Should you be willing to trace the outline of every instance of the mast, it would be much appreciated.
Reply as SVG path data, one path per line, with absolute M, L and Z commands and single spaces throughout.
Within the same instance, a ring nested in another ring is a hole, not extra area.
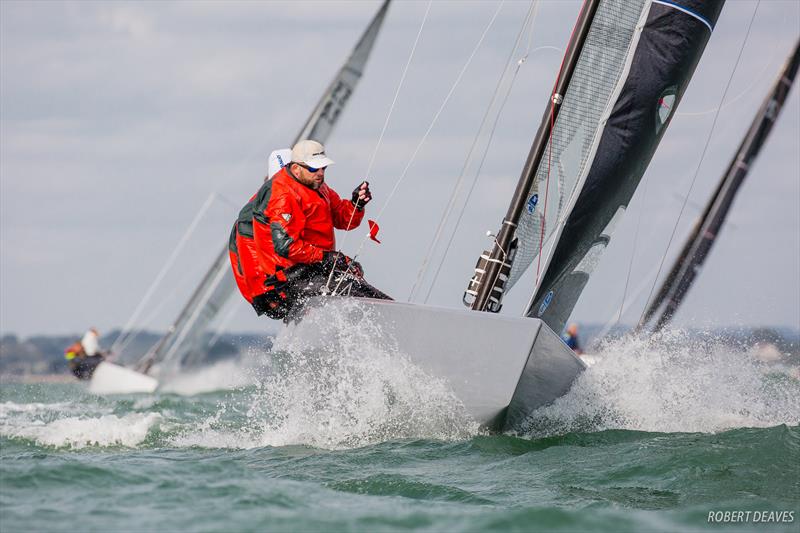
M 166 362 L 175 367 L 204 355 L 208 348 L 202 341 L 209 326 L 236 291 L 236 285 L 230 269 L 227 245 L 217 256 L 177 318 L 157 345 L 143 357 L 137 366 L 147 369 L 155 362 Z M 305 138 L 312 138 L 322 143 L 326 142 L 361 77 L 387 12 L 391 0 L 385 0 L 357 43 L 347 60 L 338 72 L 320 99 L 293 143 Z
M 658 331 L 668 324 L 678 309 L 695 280 L 719 234 L 734 200 L 751 167 L 767 140 L 793 84 L 800 62 L 800 40 L 798 40 L 766 98 L 762 103 L 736 153 L 680 253 L 656 295 L 646 310 L 637 326 L 637 330 L 644 328 L 648 323 L 653 322 L 653 331 Z
M 569 85 L 576 65 L 599 4 L 601 0 L 586 0 L 583 5 L 565 54 L 562 67 L 531 148 L 510 204 L 490 254 L 482 255 L 476 268 L 476 275 L 470 283 L 466 294 L 475 298 L 470 304 L 472 310 L 498 312 L 506 281 L 513 259 L 512 240 L 521 215 L 527 201 L 527 193 L 534 183 L 536 173 L 547 146 L 551 131 L 563 103 L 564 95 Z
M 537 281 L 523 315 L 540 319 L 555 332 L 563 328 L 604 251 L 671 120 L 707 44 L 725 0 L 600 0 L 599 5 L 585 4 L 565 58 L 562 76 L 570 80 L 564 87 L 560 78 L 554 93 L 560 108 L 554 117 L 555 105 L 547 112 L 493 251 L 482 254 L 463 301 L 476 310 L 500 311 L 500 298 L 537 260 Z M 538 160 L 533 179 L 530 166 Z

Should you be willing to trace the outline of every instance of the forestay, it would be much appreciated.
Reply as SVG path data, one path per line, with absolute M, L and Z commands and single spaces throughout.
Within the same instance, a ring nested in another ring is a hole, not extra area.
M 162 373 L 169 373 L 203 358 L 209 349 L 206 331 L 237 289 L 230 268 L 226 246 L 216 258 L 176 320 L 155 348 L 143 358 L 139 365 L 140 369 L 147 371 L 153 363 L 160 363 Z M 361 77 L 389 6 L 389 0 L 386 0 L 374 17 L 349 57 L 323 95 L 296 139 L 312 138 L 322 143 L 326 142 Z

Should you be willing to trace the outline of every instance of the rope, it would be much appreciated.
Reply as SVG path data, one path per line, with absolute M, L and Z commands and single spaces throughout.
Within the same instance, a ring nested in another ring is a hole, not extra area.
M 662 256 L 656 276 L 654 280 L 647 298 L 645 308 L 642 312 L 639 321 L 641 321 L 651 300 L 671 244 L 675 236 L 677 229 L 679 223 L 695 184 L 701 166 L 706 154 L 718 120 L 722 105 L 729 90 L 735 73 L 741 60 L 742 55 L 750 34 L 754 20 L 761 2 L 760 0 L 757 3 L 747 27 L 746 34 L 741 46 L 733 69 L 726 84 L 720 103 L 717 109 L 699 161 L 696 168 L 687 193 L 683 202 L 679 213 L 672 230 L 669 240 Z
M 494 23 L 506 0 L 503 0 L 499 5 L 493 16 L 487 25 L 483 33 L 473 49 L 470 55 L 457 77 L 453 85 L 433 118 L 431 123 L 415 149 L 400 177 L 395 184 L 381 210 L 376 217 L 376 222 L 383 213 L 402 182 L 428 136 L 437 122 L 441 114 L 460 83 L 463 76 L 470 65 L 474 57 Z
M 434 250 L 438 244 L 447 221 L 452 213 L 457 198 L 460 191 L 475 149 L 485 125 L 496 102 L 514 55 L 518 48 L 528 25 L 532 28 L 538 6 L 537 0 L 532 0 L 531 5 L 523 21 L 522 25 L 496 85 L 492 98 L 487 107 L 466 158 L 447 205 L 424 257 L 416 278 L 409 295 L 408 301 L 412 301 L 415 297 L 417 288 L 421 283 Z M 529 45 L 524 55 L 520 58 L 500 107 L 497 112 L 492 130 L 483 154 L 480 165 L 472 183 L 471 193 L 481 169 L 490 145 L 499 118 L 521 67 L 527 59 L 530 49 L 530 38 Z M 430 289 L 434 285 L 440 269 L 449 248 L 449 243 L 426 297 L 426 303 L 430 293 Z
M 413 152 L 400 176 L 396 181 L 385 202 L 375 219 L 376 223 L 380 218 L 396 192 L 400 185 L 404 180 L 419 151 L 424 144 L 426 140 L 455 91 L 477 52 L 495 21 L 506 0 L 504 0 L 499 3 L 498 7 L 472 51 L 469 57 L 461 70 L 447 95 L 434 116 L 431 123 Z M 366 234 L 363 238 L 353 259 L 357 258 L 368 238 L 370 234 Z M 344 275 L 338 284 L 341 285 Z
M 511 86 L 506 94 L 497 115 L 488 139 L 486 149 L 476 172 L 469 190 L 462 205 L 457 220 L 456 218 L 455 228 L 451 233 L 443 255 L 440 261 L 429 288 L 424 301 L 427 303 L 448 255 L 455 237 L 456 230 L 460 225 L 462 219 L 477 184 L 477 179 L 481 172 L 487 155 L 489 146 L 491 146 L 500 118 L 510 95 Z M 531 54 L 535 53 L 541 50 L 550 49 L 558 51 L 563 51 L 560 48 L 551 46 L 543 46 L 532 51 Z M 518 70 L 512 80 L 511 84 L 513 87 Z
M 382 143 L 383 138 L 394 110 L 398 98 L 417 48 L 420 39 L 425 25 L 428 19 L 429 13 L 433 0 L 429 0 L 427 7 L 410 52 L 395 93 L 382 129 L 375 147 L 370 158 L 365 176 L 369 177 L 371 172 L 372 167 L 378 151 Z M 340 252 L 337 250 L 334 263 L 329 274 L 325 289 L 330 291 L 330 284 Z M 350 230 L 356 210 L 354 209 L 346 227 Z M 346 242 L 348 234 L 346 232 L 342 240 L 342 248 Z
M 383 138 L 394 110 L 398 98 L 405 81 L 406 76 L 413 58 L 426 22 L 428 18 L 430 10 L 433 0 L 429 0 L 422 22 L 419 28 L 411 51 L 405 66 L 399 83 L 394 95 L 389 112 L 385 120 L 378 140 L 370 158 L 365 175 L 369 177 L 378 151 L 382 143 Z

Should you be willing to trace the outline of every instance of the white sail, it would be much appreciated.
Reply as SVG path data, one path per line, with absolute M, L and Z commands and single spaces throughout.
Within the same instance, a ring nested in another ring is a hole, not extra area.
M 236 292 L 236 285 L 230 269 L 227 245 L 217 257 L 193 294 L 165 336 L 143 360 L 142 367 L 147 368 L 157 362 L 163 370 L 174 371 L 180 367 L 202 359 L 208 351 L 207 333 L 212 322 L 219 314 L 221 310 Z M 387 0 L 378 11 L 346 62 L 339 71 L 311 114 L 308 120 L 298 135 L 296 139 L 311 138 L 324 143 L 332 131 L 341 113 L 360 79 L 388 9 L 389 0 Z

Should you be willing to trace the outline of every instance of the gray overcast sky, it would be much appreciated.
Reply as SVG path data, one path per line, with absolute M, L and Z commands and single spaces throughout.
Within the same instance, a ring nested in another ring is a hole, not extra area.
M 105 331 L 126 322 L 209 194 L 219 193 L 139 324 L 162 330 L 175 316 L 225 240 L 236 211 L 259 186 L 270 150 L 287 145 L 379 6 L 380 2 L 3 2 L 0 11 L 0 332 L 21 334 L 78 332 L 93 324 Z M 370 176 L 375 199 L 368 212 L 374 219 L 397 183 L 397 190 L 380 217 L 382 244 L 365 243 L 360 258 L 372 283 L 399 299 L 406 300 L 530 3 L 526 2 L 435 2 Z M 709 146 L 667 260 L 668 265 L 727 163 L 800 31 L 800 2 L 768 0 L 729 0 L 682 104 L 598 270 L 577 307 L 574 319 L 603 323 L 617 312 L 624 296 L 631 303 L 622 322 L 638 318 L 709 134 Z M 795 87 L 771 138 L 734 205 L 729 222 L 676 321 L 681 324 L 716 326 L 741 324 L 800 326 L 800 103 Z M 477 185 L 428 303 L 458 307 L 479 251 L 489 245 L 484 231 L 497 229 L 537 127 L 566 42 L 579 8 L 579 2 L 542 2 L 532 32 L 522 43 L 532 51 L 514 84 Z M 327 181 L 344 196 L 363 178 L 428 3 L 399 2 L 392 6 L 362 82 L 327 146 L 335 164 Z M 399 177 L 479 38 L 499 7 L 497 19 L 404 179 Z M 237 332 L 269 327 L 241 303 L 226 328 Z M 530 295 L 528 277 L 508 297 L 505 312 L 519 314 Z M 362 230 L 338 240 L 345 253 L 355 254 L 366 232 Z M 731 71 L 734 76 L 712 135 L 711 127 Z M 753 27 L 737 67 L 736 60 L 754 10 Z M 488 135 L 484 130 L 478 147 L 482 155 Z M 624 292 L 629 265 L 632 279 Z

